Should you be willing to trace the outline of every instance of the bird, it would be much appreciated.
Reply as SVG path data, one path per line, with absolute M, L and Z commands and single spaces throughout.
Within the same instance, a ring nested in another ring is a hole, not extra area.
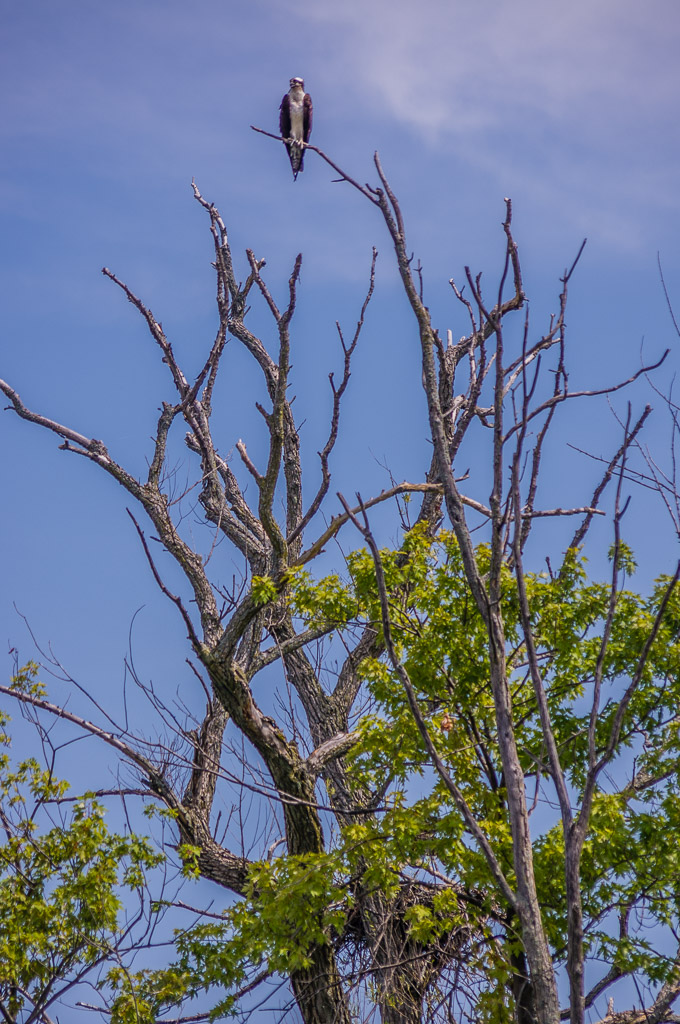
M 299 77 L 290 78 L 290 91 L 284 95 L 280 107 L 280 115 L 279 124 L 281 136 L 286 140 L 292 140 L 285 143 L 293 172 L 294 180 L 303 169 L 304 153 L 303 143 L 307 143 L 311 134 L 313 109 L 310 95 L 305 92 L 303 79 Z

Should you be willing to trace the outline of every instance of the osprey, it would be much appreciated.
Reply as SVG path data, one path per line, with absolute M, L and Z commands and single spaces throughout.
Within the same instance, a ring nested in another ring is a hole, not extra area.
M 310 95 L 304 92 L 304 82 L 302 78 L 291 78 L 290 83 L 290 91 L 283 97 L 280 107 L 280 119 L 279 124 L 281 136 L 286 140 L 286 146 L 295 180 L 299 172 L 303 171 L 304 149 L 302 143 L 308 143 L 312 126 L 312 101 Z

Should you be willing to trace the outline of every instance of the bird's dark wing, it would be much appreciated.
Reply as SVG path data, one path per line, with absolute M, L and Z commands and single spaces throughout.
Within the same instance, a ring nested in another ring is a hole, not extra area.
M 303 141 L 307 143 L 311 134 L 312 126 L 313 107 L 311 97 L 309 94 L 305 94 L 303 102 Z
M 287 93 L 283 97 L 280 107 L 280 117 L 279 121 L 280 133 L 283 138 L 289 138 L 291 133 L 290 101 Z

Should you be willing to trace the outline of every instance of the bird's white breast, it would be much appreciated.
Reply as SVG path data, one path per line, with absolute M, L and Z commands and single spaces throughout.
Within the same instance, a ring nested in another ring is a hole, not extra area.
M 302 140 L 304 135 L 304 112 L 303 95 L 299 99 L 291 95 L 289 106 L 291 125 L 291 137 Z

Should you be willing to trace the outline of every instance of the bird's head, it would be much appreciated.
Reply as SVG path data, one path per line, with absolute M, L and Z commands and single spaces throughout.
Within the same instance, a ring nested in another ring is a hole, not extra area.
M 298 87 L 304 90 L 304 80 L 299 77 L 295 77 L 290 79 L 290 87 L 293 88 Z

